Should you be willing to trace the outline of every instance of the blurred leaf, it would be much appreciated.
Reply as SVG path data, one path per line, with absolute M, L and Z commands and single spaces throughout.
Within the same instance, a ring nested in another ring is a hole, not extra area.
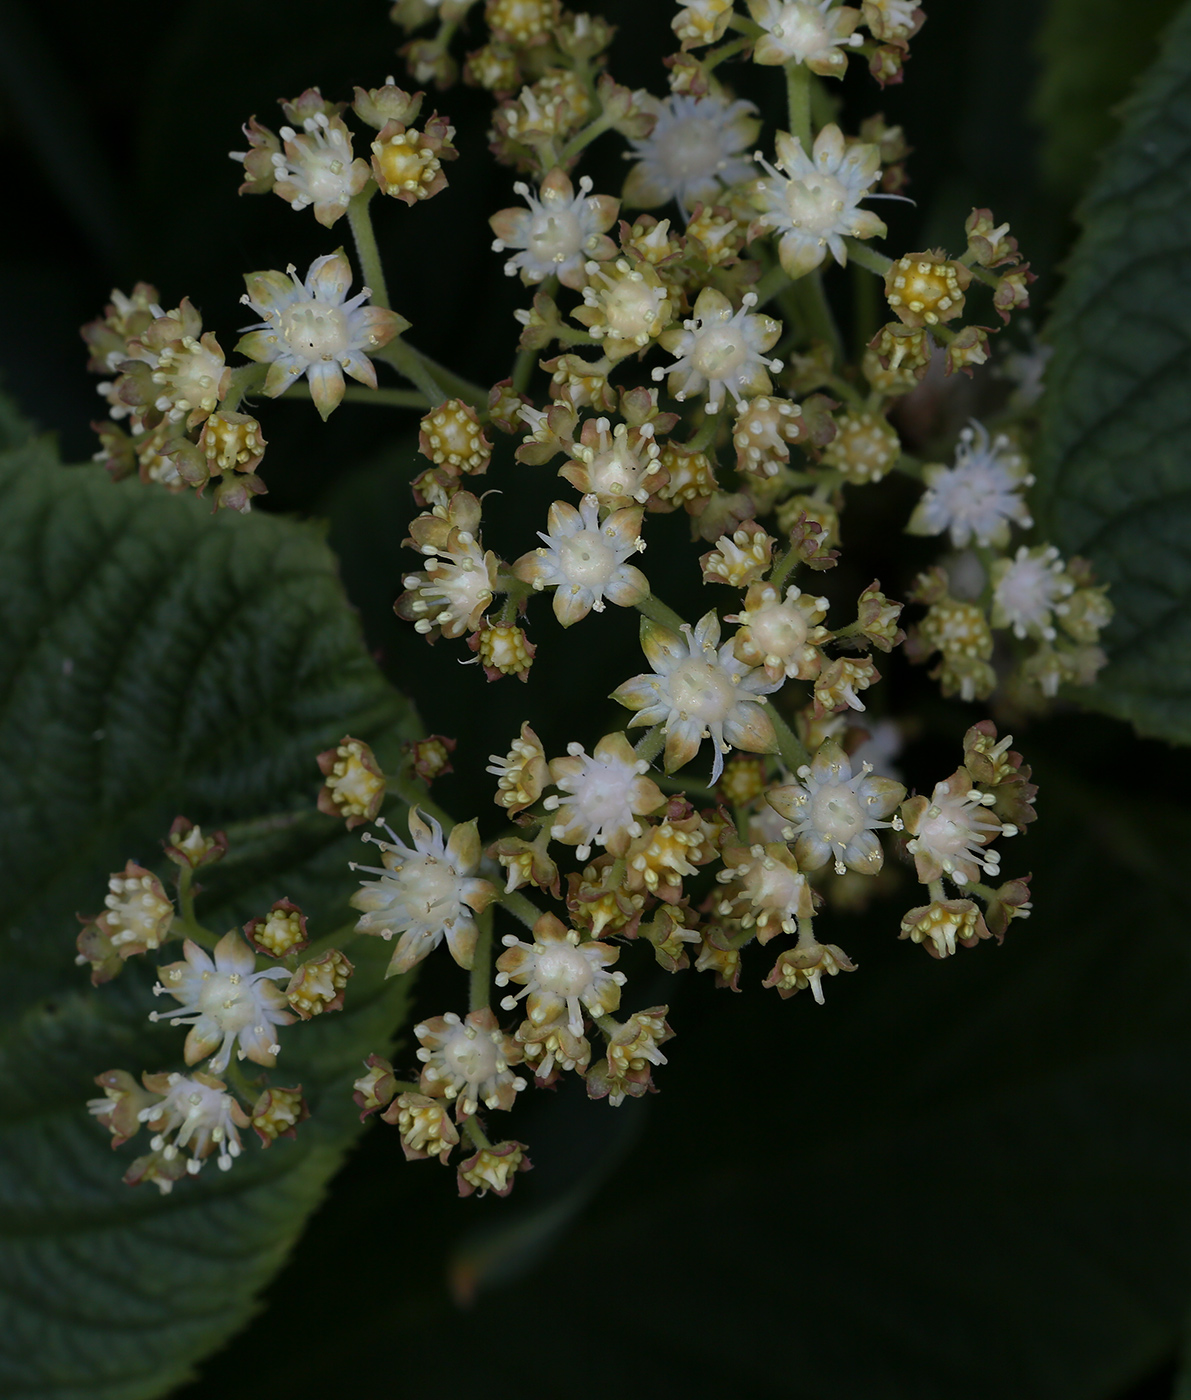
M 1079 692 L 1095 708 L 1134 722 L 1141 733 L 1191 743 L 1191 446 L 1187 434 L 1187 384 L 1191 369 L 1191 284 L 1186 271 L 1191 251 L 1191 9 L 1185 9 L 1173 27 L 1164 53 L 1129 106 L 1125 124 L 1082 210 L 1084 227 L 1048 333 L 1054 345 L 1038 470 L 1040 515 L 1045 532 L 1066 553 L 1088 555 L 1111 588 L 1118 615 L 1105 640 L 1112 660 L 1091 692 Z
M 210 519 L 205 504 L 127 482 L 117 489 L 95 468 L 60 468 L 45 441 L 0 456 L 0 878 L 3 890 L 0 1064 L 0 1391 L 7 1397 L 131 1399 L 161 1395 L 248 1318 L 256 1293 L 277 1270 L 359 1128 L 349 1088 L 367 1051 L 384 1049 L 403 1013 L 407 987 L 382 980 L 386 949 L 373 939 L 350 949 L 357 968 L 344 1012 L 287 1031 L 275 1084 L 303 1084 L 314 1116 L 297 1138 L 258 1152 L 254 1140 L 230 1174 L 208 1170 L 166 1196 L 119 1182 L 136 1143 L 115 1154 L 84 1108 L 96 1073 L 115 1067 L 157 1070 L 180 1062 L 179 1031 L 150 1026 L 152 968 L 131 965 L 118 981 L 93 991 L 74 961 L 75 914 L 100 908 L 108 874 L 130 857 L 162 870 L 159 842 L 178 811 L 207 826 L 227 825 L 234 841 L 228 861 L 212 870 L 202 908 L 209 924 L 226 929 L 288 894 L 306 909 L 318 938 L 345 922 L 351 881 L 345 864 L 359 842 L 312 808 L 318 777 L 313 757 L 348 730 L 372 741 L 388 764 L 416 719 L 367 658 L 328 551 L 314 528 L 262 516 Z
M 1138 5 L 1121 4 L 1119 0 L 1050 0 L 1034 43 L 1041 69 L 1032 106 L 1044 133 L 1039 155 L 1040 170 L 1053 194 L 1072 204 L 1096 171 L 1096 156 L 1119 128 L 1119 106 L 1136 80 L 1157 55 L 1161 33 L 1179 7 L 1181 0 L 1150 0 Z

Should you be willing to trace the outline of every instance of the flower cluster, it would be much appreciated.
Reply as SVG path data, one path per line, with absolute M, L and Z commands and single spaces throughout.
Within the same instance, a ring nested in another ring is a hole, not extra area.
M 189 302 L 167 313 L 143 282 L 84 330 L 111 416 L 100 432 L 110 471 L 178 488 L 214 484 L 215 504 L 245 507 L 261 490 L 262 427 L 239 410 L 247 394 L 280 398 L 302 377 L 322 418 L 377 383 L 376 359 L 408 381 L 380 400 L 416 415 L 419 462 L 395 613 L 429 643 L 458 644 L 462 686 L 531 678 L 537 651 L 613 629 L 608 613 L 636 609 L 644 663 L 623 655 L 600 688 L 621 711 L 591 735 L 576 728 L 544 746 L 558 712 L 527 685 L 506 753 L 489 755 L 496 812 L 456 822 L 429 794 L 457 747 L 441 734 L 412 741 L 392 774 L 352 735 L 318 755 L 318 807 L 379 851 L 352 897 L 356 936 L 396 940 L 386 976 L 406 975 L 442 945 L 466 978 L 466 1004 L 417 1022 L 405 1069 L 374 1053 L 354 1087 L 359 1108 L 397 1128 L 406 1158 L 454 1163 L 461 1194 L 506 1194 L 529 1164 L 524 1143 L 487 1132 L 525 1093 L 573 1074 L 612 1107 L 650 1091 L 673 1031 L 639 969 L 697 970 L 738 991 L 759 946 L 775 943 L 761 986 L 822 1005 L 831 979 L 860 969 L 821 924 L 915 880 L 926 889 L 894 928 L 938 959 L 1003 934 L 1029 911 L 1029 875 L 1001 880 L 1001 842 L 1024 833 L 1035 814 L 1030 771 L 988 720 L 969 726 L 957 770 L 916 790 L 893 766 L 913 725 L 885 658 L 897 648 L 933 667 L 944 694 L 1022 714 L 1098 671 L 1111 605 L 1088 565 L 1031 536 L 1032 395 L 995 396 L 976 375 L 1028 301 L 1032 276 L 1006 223 L 977 208 L 963 224 L 962 251 L 879 247 L 889 232 L 871 205 L 907 186 L 907 139 L 877 114 L 848 130 L 827 87 L 860 58 L 880 85 L 898 81 L 924 13 L 910 0 L 748 0 L 748 19 L 727 0 L 679 2 L 663 91 L 630 90 L 612 76 L 612 26 L 544 0 L 399 0 L 392 10 L 413 82 L 446 90 L 460 78 L 492 95 L 491 157 L 520 176 L 486 213 L 496 271 L 516 281 L 508 377 L 477 386 L 421 354 L 389 301 L 369 205 L 414 209 L 446 188 L 455 128 L 394 80 L 334 103 L 313 87 L 283 106 L 279 131 L 248 121 L 242 193 L 275 194 L 328 229 L 347 216 L 358 259 L 331 248 L 307 269 L 249 273 L 243 302 L 254 311 L 233 369 Z M 151 870 L 132 864 L 112 878 L 105 909 L 78 934 L 79 958 L 99 984 L 173 936 L 187 940 L 155 990 L 179 1003 L 163 1020 L 188 1027 L 179 1070 L 136 1080 L 111 1070 L 92 1109 L 120 1143 L 148 1123 L 152 1149 L 129 1172 L 166 1188 L 212 1155 L 229 1167 L 250 1124 L 267 1146 L 305 1115 L 299 1090 L 274 1087 L 248 1106 L 233 1057 L 272 1068 L 286 1027 L 340 1009 L 354 968 L 344 948 L 310 943 L 304 914 L 286 898 L 218 941 L 194 921 L 192 872 L 227 848 L 187 824 L 170 834 L 178 908 Z M 887 542 L 904 530 L 949 550 L 890 597 L 863 556 L 872 520 Z M 777 66 L 788 108 L 782 129 L 762 134 L 761 107 L 726 86 L 727 71 L 762 85 Z M 608 190 L 575 169 L 594 140 L 619 141 L 626 177 Z M 555 484 L 500 537 L 487 489 L 528 501 L 533 480 Z M 683 617 L 663 597 L 683 571 L 705 600 Z M 977 413 L 947 461 L 922 460 L 969 411 Z M 834 296 L 847 263 L 873 295 Z M 833 301 L 858 307 L 854 333 L 839 333 Z M 903 599 L 923 610 L 902 630 Z
M 126 1070 L 108 1070 L 95 1079 L 105 1095 L 88 1103 L 91 1114 L 112 1133 L 112 1145 L 119 1148 L 147 1125 L 150 1133 L 149 1152 L 133 1160 L 123 1178 L 129 1185 L 151 1180 L 165 1193 L 181 1178 L 198 1173 L 211 1156 L 225 1172 L 243 1151 L 242 1129 L 253 1127 L 264 1148 L 294 1133 L 309 1113 L 300 1086 L 255 1088 L 263 1076 L 254 1076 L 252 1085 L 237 1067 L 243 1060 L 270 1071 L 282 1052 L 282 1031 L 298 1020 L 341 1009 L 353 964 L 335 947 L 303 962 L 298 958 L 308 944 L 306 915 L 288 897 L 219 939 L 196 919 L 195 872 L 225 857 L 229 843 L 223 831 L 205 837 L 200 827 L 179 816 L 162 844 L 176 876 L 176 904 L 157 875 L 132 862 L 110 878 L 105 912 L 86 922 L 78 937 L 79 964 L 90 965 L 96 985 L 117 976 L 129 959 L 160 949 L 171 939 L 182 938 L 181 959 L 160 965 L 153 994 L 179 1003 L 170 1010 L 148 1012 L 149 1022 L 187 1028 L 179 1057 L 184 1069 L 142 1073 L 140 1083 Z M 359 741 L 346 739 L 339 749 L 371 771 L 377 767 L 370 749 Z

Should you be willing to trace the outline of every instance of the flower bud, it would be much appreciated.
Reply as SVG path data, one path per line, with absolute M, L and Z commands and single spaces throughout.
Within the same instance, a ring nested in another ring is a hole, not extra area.
M 271 1088 L 264 1091 L 250 1112 L 251 1125 L 258 1135 L 263 1147 L 268 1147 L 280 1136 L 296 1138 L 296 1126 L 310 1116 L 300 1085 L 292 1088 Z
M 317 957 L 301 964 L 294 974 L 285 991 L 286 1000 L 304 1021 L 325 1012 L 342 1010 L 345 986 L 355 968 L 340 950 L 331 949 Z
M 250 944 L 258 951 L 269 956 L 280 958 L 305 948 L 309 941 L 306 928 L 306 918 L 300 909 L 286 897 L 274 903 L 267 915 L 254 918 L 244 925 L 243 930 Z

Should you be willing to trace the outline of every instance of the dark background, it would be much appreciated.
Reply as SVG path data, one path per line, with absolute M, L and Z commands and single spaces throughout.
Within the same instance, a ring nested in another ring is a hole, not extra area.
M 509 1131 L 530 1143 L 536 1166 L 509 1201 L 456 1202 L 452 1173 L 403 1163 L 395 1132 L 369 1132 L 254 1322 L 184 1393 L 401 1394 L 434 1385 L 544 1384 L 586 1399 L 623 1384 L 747 1397 L 1171 1396 L 1178 1332 L 1191 1281 L 1191 1216 L 1182 1201 L 1191 1155 L 1184 1006 L 1191 985 L 1176 881 L 1166 857 L 1188 825 L 1168 796 L 1189 765 L 1106 720 L 1067 714 L 1015 733 L 1043 784 L 1036 833 L 1006 855 L 1006 874 L 1036 870 L 1037 913 L 999 950 L 988 944 L 940 966 L 893 936 L 913 886 L 831 932 L 864 970 L 828 986 L 826 1009 L 760 993 L 761 958 L 747 961 L 745 996 L 713 991 L 709 979 L 637 972 L 638 1006 L 669 999 L 677 1032 L 658 1098 L 612 1110 L 570 1087 L 520 1108 Z M 0 376 L 28 415 L 58 433 L 66 460 L 86 459 L 100 408 L 77 327 L 99 313 L 111 286 L 151 280 L 169 307 L 188 294 L 227 348 L 235 343 L 243 272 L 307 261 L 349 237 L 345 220 L 329 233 L 273 196 L 237 199 L 239 126 L 250 114 L 279 126 L 276 99 L 316 83 L 336 98 L 400 70 L 385 4 L 257 6 L 205 1 L 55 9 L 15 4 L 0 19 L 0 145 L 6 174 Z M 300 394 L 258 408 L 269 443 L 264 507 L 326 519 L 377 659 L 437 731 L 461 736 L 456 776 L 443 782 L 441 801 L 460 814 L 492 810 L 483 765 L 529 716 L 550 749 L 597 736 L 613 708 L 597 698 L 635 666 L 635 618 L 614 610 L 566 636 L 539 617 L 533 683 L 489 688 L 449 643 L 430 650 L 390 614 L 402 571 L 416 415 L 345 407 L 326 426 Z M 1079 152 L 1047 164 L 1036 119 L 1038 3 L 935 0 L 903 86 L 882 92 L 860 71 L 844 84 L 845 126 L 878 109 L 907 128 L 914 205 L 883 205 L 893 249 L 958 243 L 973 203 L 1009 218 L 1036 271 L 1038 319 L 1057 286 L 1075 196 L 1092 167 Z M 486 157 L 487 96 L 459 86 L 436 100 L 459 128 L 450 188 L 424 206 L 374 205 L 393 300 L 418 346 L 483 384 L 507 375 L 524 288 L 500 275 L 485 218 L 512 201 L 512 174 Z M 922 718 L 903 768 L 919 784 L 949 771 L 975 708 L 944 704 L 897 665 L 875 705 Z M 909 506 L 893 482 L 849 514 L 866 578 L 844 565 L 822 587 L 843 597 L 877 571 L 896 595 L 917 564 L 887 525 Z M 506 454 L 492 466 L 487 540 L 510 557 L 528 547 L 557 488 L 550 470 L 513 476 Z M 612 67 L 618 81 L 662 92 L 670 5 L 612 2 L 594 7 L 622 27 Z M 723 73 L 780 125 L 781 73 L 738 65 Z M 584 166 L 602 191 L 620 188 L 622 142 L 599 141 Z M 417 1005 L 428 1014 L 456 990 L 450 967 L 426 972 Z M 1149 50 L 1141 39 L 1088 121 L 1106 130 L 1106 111 Z M 683 575 L 654 587 L 689 616 L 700 604 L 699 584 Z M 655 561 L 686 518 L 657 521 Z M 832 273 L 832 296 L 847 309 L 849 276 Z

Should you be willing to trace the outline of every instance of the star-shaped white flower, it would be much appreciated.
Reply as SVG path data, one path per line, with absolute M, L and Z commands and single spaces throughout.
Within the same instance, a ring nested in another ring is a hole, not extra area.
M 640 570 L 625 561 L 644 547 L 640 535 L 642 511 L 638 506 L 615 510 L 600 524 L 598 498 L 593 494 L 586 494 L 578 510 L 564 502 L 553 502 L 548 515 L 548 532 L 538 532 L 544 546 L 519 558 L 512 568 L 515 575 L 538 590 L 554 586 L 553 612 L 565 628 L 593 611 L 603 612 L 606 599 L 620 606 L 632 606 L 650 594 L 650 584 Z
M 440 824 L 431 817 L 426 821 L 416 807 L 410 809 L 408 820 L 413 847 L 407 846 L 385 825 L 389 843 L 365 835 L 381 850 L 384 869 L 351 863 L 351 868 L 378 875 L 378 880 L 364 882 L 349 902 L 363 913 L 356 926 L 357 931 L 386 937 L 401 935 L 386 975 L 404 974 L 446 938 L 451 955 L 461 967 L 471 968 L 478 932 L 473 915 L 483 910 L 497 894 L 490 882 L 474 877 L 480 861 L 480 844 L 476 821 L 456 825 L 445 842 Z
M 1028 529 L 1033 523 L 1020 489 L 1034 484 L 1024 458 L 1003 434 L 991 440 L 986 428 L 975 420 L 961 432 L 953 466 L 927 465 L 922 472 L 927 488 L 905 528 L 912 534 L 933 535 L 948 532 L 954 548 L 963 549 L 974 539 L 977 545 L 1003 547 L 1009 540 L 1011 522 Z
M 775 139 L 777 155 L 776 168 L 758 154 L 756 158 L 767 173 L 752 186 L 752 199 L 760 211 L 756 226 L 774 231 L 779 236 L 778 251 L 782 269 L 795 279 L 821 265 L 829 251 L 839 264 L 846 264 L 845 235 L 865 239 L 886 234 L 886 226 L 873 212 L 859 208 L 859 202 L 868 196 L 880 173 L 880 154 L 877 145 L 859 142 L 846 146 L 840 127 L 831 123 L 819 132 L 809 156 L 798 139 L 781 131 Z
M 714 203 L 723 188 L 750 178 L 751 162 L 743 154 L 755 139 L 759 126 L 755 104 L 741 100 L 734 101 L 713 92 L 700 96 L 673 94 L 666 100 L 652 99 L 642 105 L 657 118 L 649 136 L 631 141 L 636 161 L 624 188 L 625 203 L 636 208 L 654 208 L 674 198 L 685 212 L 699 202 Z
M 269 1068 L 275 1064 L 277 1049 L 275 1027 L 293 1022 L 284 993 L 272 983 L 277 979 L 289 981 L 291 970 L 274 965 L 256 973 L 256 955 L 239 933 L 232 931 L 219 940 L 211 956 L 191 939 L 184 942 L 184 960 L 159 969 L 161 980 L 153 992 L 172 995 L 183 1005 L 169 1018 L 171 1025 L 190 1025 L 183 1053 L 187 1064 L 193 1064 L 216 1051 L 210 1063 L 211 1073 L 220 1074 L 227 1068 L 233 1048 L 238 1046 L 237 1055 Z M 154 1011 L 150 1020 L 167 1019 Z
M 696 301 L 691 318 L 660 336 L 661 345 L 678 359 L 669 367 L 655 367 L 651 373 L 655 382 L 667 377 L 667 390 L 680 401 L 705 391 L 708 413 L 718 413 L 728 393 L 737 404 L 750 397 L 770 392 L 772 387 L 768 371 L 778 372 L 782 367 L 781 360 L 764 358 L 780 336 L 781 323 L 765 315 L 750 313 L 757 300 L 756 293 L 745 293 L 740 308 L 734 311 L 727 296 L 712 287 L 703 287 Z
M 372 293 L 367 287 L 347 300 L 353 272 L 343 250 L 314 259 L 304 282 L 299 280 L 292 264 L 285 274 L 272 270 L 245 275 L 247 294 L 240 299 L 263 318 L 236 345 L 240 353 L 270 366 L 264 389 L 272 398 L 281 395 L 299 376 L 306 375 L 315 404 L 324 420 L 341 401 L 345 391 L 344 372 L 371 388 L 377 388 L 376 372 L 367 355 L 383 347 L 410 324 L 392 310 L 364 305 Z
M 553 169 L 542 182 L 537 197 L 523 181 L 514 185 L 514 189 L 526 202 L 529 209 L 511 208 L 500 211 L 488 220 L 496 238 L 492 246 L 495 252 L 518 250 L 505 263 L 506 275 L 519 275 L 524 283 L 533 285 L 555 275 L 564 286 L 579 289 L 587 283 L 585 265 L 588 260 L 604 261 L 613 256 L 617 247 L 605 234 L 615 221 L 620 202 L 611 196 L 591 195 L 592 180 L 582 177 L 577 195 L 571 181 L 561 169 Z

